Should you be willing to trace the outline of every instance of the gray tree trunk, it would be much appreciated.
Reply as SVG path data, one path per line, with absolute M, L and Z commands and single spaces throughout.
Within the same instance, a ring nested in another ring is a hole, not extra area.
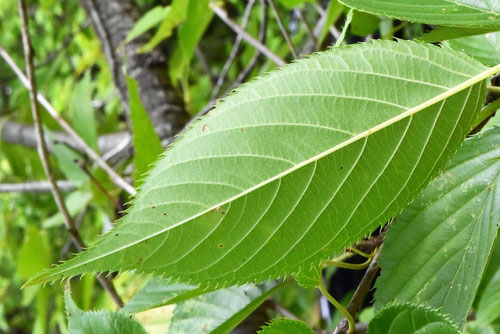
M 131 0 L 79 0 L 90 19 L 97 35 L 101 41 L 101 45 L 112 73 L 113 79 L 121 100 L 124 109 L 128 111 L 128 97 L 125 77 L 122 70 L 124 57 L 127 73 L 138 82 L 141 99 L 146 110 L 157 132 L 161 139 L 170 138 L 183 128 L 189 118 L 182 101 L 177 95 L 170 82 L 167 69 L 167 57 L 158 49 L 145 53 L 139 53 L 138 49 L 146 43 L 151 36 L 147 33 L 126 44 L 121 44 L 140 16 L 135 3 Z

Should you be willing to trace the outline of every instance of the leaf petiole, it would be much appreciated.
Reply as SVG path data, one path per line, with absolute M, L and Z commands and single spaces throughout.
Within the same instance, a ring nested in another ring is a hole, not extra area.
M 340 311 L 347 320 L 348 322 L 348 334 L 352 334 L 355 333 L 355 323 L 353 318 L 346 308 L 339 303 L 327 290 L 323 282 L 324 281 L 321 277 L 318 283 L 318 287 L 320 291 L 336 309 Z

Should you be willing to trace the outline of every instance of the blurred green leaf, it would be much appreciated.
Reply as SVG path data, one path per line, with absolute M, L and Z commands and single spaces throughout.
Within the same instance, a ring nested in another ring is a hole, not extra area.
M 185 73 L 187 71 L 196 47 L 213 17 L 213 12 L 209 7 L 210 0 L 185 0 L 189 1 L 187 8 L 186 19 L 182 25 L 180 26 L 178 31 L 179 37 L 179 52 L 174 52 L 174 54 L 170 64 L 169 73 L 173 82 L 177 82 Z
M 153 162 L 155 162 L 163 151 L 160 140 L 155 131 L 152 123 L 141 101 L 137 82 L 133 79 L 127 76 L 127 86 L 129 94 L 129 98 L 133 135 L 133 141 L 135 153 L 134 156 L 135 172 L 134 172 L 136 184 L 140 183 L 144 175 L 152 166 Z
M 32 225 L 28 225 L 25 231 L 25 235 L 23 243 L 20 249 L 19 248 L 17 263 L 19 276 L 24 279 L 25 279 L 42 270 L 50 267 L 51 263 L 51 249 L 48 242 L 46 234 L 42 232 L 36 227 Z
M 74 216 L 78 214 L 87 206 L 93 196 L 90 193 L 82 191 L 75 191 L 70 193 L 65 200 L 65 203 L 71 216 L 75 217 Z M 60 226 L 64 224 L 63 215 L 59 212 L 43 221 L 42 226 L 45 228 L 52 228 Z
M 77 163 L 83 160 L 81 156 L 75 152 L 75 151 L 64 144 L 58 142 L 55 136 L 47 129 L 45 129 L 45 134 L 49 141 L 51 142 L 53 154 L 55 157 L 57 162 L 57 166 L 65 176 L 68 180 L 72 181 L 76 185 L 80 185 L 89 180 L 88 175 L 79 167 Z
M 93 88 L 93 84 L 91 81 L 90 74 L 88 70 L 82 80 L 76 85 L 72 102 L 72 109 L 73 117 L 72 124 L 73 128 L 78 134 L 90 147 L 96 151 L 98 151 L 97 140 L 97 132 L 94 113 L 91 103 L 91 96 Z
M 330 28 L 338 19 L 342 13 L 344 8 L 344 6 L 337 0 L 331 0 L 328 5 L 327 12 L 327 17 L 324 25 L 323 26 L 319 36 L 317 40 L 319 46 L 321 45 L 328 33 Z
M 154 27 L 160 24 L 170 10 L 170 7 L 156 6 L 147 12 L 137 21 L 132 29 L 126 37 L 125 42 L 127 43 Z
M 288 9 L 292 9 L 296 7 L 300 6 L 307 2 L 313 2 L 313 0 L 279 0 L 277 1 Z
M 170 6 L 166 7 L 167 11 L 166 10 L 165 16 L 155 34 L 147 44 L 143 46 L 140 50 L 145 52 L 151 50 L 157 46 L 163 40 L 168 38 L 172 35 L 173 31 L 181 22 L 185 20 L 186 16 L 187 7 L 189 0 L 173 0 Z
M 308 327 L 307 324 L 302 321 L 289 319 L 285 318 L 279 318 L 274 320 L 269 324 L 261 329 L 257 334 L 314 334 L 311 328 Z
M 377 16 L 364 12 L 357 11 L 355 10 L 353 14 L 352 21 L 350 26 L 350 30 L 352 34 L 363 37 L 374 33 L 379 28 L 380 20 Z

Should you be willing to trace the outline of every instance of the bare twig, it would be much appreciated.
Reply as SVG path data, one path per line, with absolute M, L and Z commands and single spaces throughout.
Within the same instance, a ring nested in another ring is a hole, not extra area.
M 211 96 L 211 100 L 215 99 L 218 95 L 226 77 L 227 73 L 229 70 L 239 52 L 241 43 L 243 38 L 240 33 L 238 34 L 235 41 L 232 49 L 229 56 L 222 69 L 217 79 L 216 86 L 213 91 Z M 255 3 L 255 0 L 250 0 L 245 8 L 245 9 L 241 25 L 242 29 L 246 29 L 250 15 L 250 14 Z
M 115 184 L 123 189 L 133 196 L 136 192 L 135 188 L 128 183 L 111 168 L 69 125 L 59 114 L 42 94 L 38 93 L 35 95 L 39 102 L 58 123 L 93 160 L 101 167 L 105 170 Z M 19 68 L 7 52 L 0 46 L 0 54 L 11 68 L 14 71 L 25 87 L 31 90 L 31 85 L 28 79 Z
M 314 2 L 314 6 L 322 18 L 322 20 L 320 20 L 322 23 L 319 28 L 320 32 L 322 29 L 324 24 L 326 24 L 328 15 L 327 13 L 319 4 L 315 3 Z M 329 27 L 329 31 L 330 33 L 334 38 L 336 41 L 339 38 L 340 34 L 340 32 L 336 29 L 334 25 L 332 25 Z M 319 21 L 318 24 L 319 26 Z
M 279 13 L 275 3 L 274 0 L 267 0 L 273 12 L 279 27 L 284 38 L 294 58 L 297 59 L 299 58 L 296 50 L 285 27 L 284 26 L 282 21 L 279 15 Z
M 216 6 L 212 6 L 211 8 L 218 17 L 222 20 L 234 31 L 242 36 L 247 42 L 253 46 L 263 54 L 274 62 L 279 66 L 285 66 L 286 62 L 264 45 L 257 40 L 243 29 L 238 24 L 228 17 L 227 12 L 221 8 Z
M 36 182 L 14 183 L 6 183 L 0 184 L 0 193 L 24 192 L 29 193 L 36 193 L 51 192 L 51 184 L 45 180 L 40 182 Z M 62 180 L 57 181 L 58 188 L 62 191 L 72 191 L 75 187 L 73 183 L 69 181 Z
M 239 75 L 236 80 L 232 83 L 230 88 L 221 96 L 223 97 L 227 95 L 227 94 L 246 80 L 257 63 L 258 60 L 261 55 L 260 51 L 257 48 L 256 52 L 243 71 Z M 267 4 L 266 0 L 260 0 L 261 7 L 263 12 L 263 15 L 259 30 L 259 34 L 258 38 L 260 43 L 265 44 L 266 37 L 267 21 Z M 210 111 L 217 101 L 216 99 L 211 99 L 207 104 L 200 112 L 191 119 L 179 133 L 181 133 L 187 129 L 192 123 Z
M 37 101 L 37 90 L 36 81 L 34 76 L 33 53 L 28 28 L 28 22 L 26 7 L 24 0 L 19 0 L 19 14 L 21 18 L 21 26 L 22 36 L 28 80 L 29 85 L 30 101 L 38 142 L 38 152 L 46 175 L 51 185 L 52 193 L 59 210 L 63 217 L 67 229 L 72 239 L 80 252 L 86 247 L 83 241 L 65 204 L 49 163 L 48 150 L 44 140 L 42 123 Z M 110 281 L 103 277 L 97 277 L 103 287 L 108 292 L 119 307 L 123 307 L 123 303 Z
M 253 70 L 258 61 L 261 56 L 261 54 L 258 49 L 249 62 L 245 68 L 238 76 L 231 86 L 225 93 L 224 95 L 226 95 L 245 81 L 246 81 L 249 76 Z M 265 0 L 261 0 L 262 14 L 262 19 L 259 30 L 258 39 L 264 45 L 266 41 L 267 23 L 268 16 L 267 13 L 267 3 Z
M 347 310 L 352 317 L 354 318 L 361 307 L 366 295 L 369 291 L 371 287 L 372 282 L 376 276 L 379 268 L 378 263 L 383 245 L 378 249 L 378 250 L 356 290 L 347 308 Z M 346 318 L 342 318 L 338 325 L 333 333 L 336 334 L 342 334 L 347 333 L 348 327 L 348 322 Z
M 114 198 L 113 197 L 95 177 L 89 170 L 86 165 L 84 161 L 74 161 L 90 179 L 95 185 L 104 195 L 115 207 L 118 211 L 123 211 L 123 208 L 119 202 L 119 201 Z
M 305 19 L 303 14 L 300 8 L 295 8 L 294 10 L 297 16 L 304 27 L 305 27 L 306 31 L 306 32 L 312 43 L 314 43 L 314 45 L 317 45 L 317 39 L 313 31 L 308 23 Z
M 203 71 L 209 78 L 212 84 L 215 82 L 215 79 L 207 60 L 203 52 L 200 48 L 201 47 L 197 46 L 194 51 L 197 58 L 201 66 Z

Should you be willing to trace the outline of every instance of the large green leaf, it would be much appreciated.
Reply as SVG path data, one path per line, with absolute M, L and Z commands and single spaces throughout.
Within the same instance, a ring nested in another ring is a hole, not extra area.
M 368 334 L 447 334 L 459 334 L 460 332 L 450 320 L 436 310 L 430 308 L 412 304 L 393 304 L 381 310 L 370 322 L 368 328 Z
M 483 35 L 464 37 L 450 40 L 446 42 L 446 45 L 452 48 L 463 52 L 471 56 L 477 60 L 488 66 L 493 66 L 500 63 L 500 31 L 495 33 L 488 33 Z
M 99 311 L 84 312 L 78 308 L 72 299 L 68 288 L 65 291 L 65 300 L 68 317 L 68 329 L 69 333 L 74 334 L 146 334 L 146 332 L 142 326 L 127 314 L 121 312 Z
M 469 311 L 486 265 L 497 234 L 497 226 L 500 222 L 500 189 L 498 178 L 500 171 L 500 127 L 496 127 L 468 140 L 452 159 L 441 175 L 434 180 L 410 206 L 405 209 L 387 235 L 380 263 L 382 275 L 377 281 L 376 308 L 392 301 L 405 301 L 428 305 L 440 309 L 441 312 L 449 314 L 456 323 L 462 326 Z
M 258 333 L 261 334 L 314 334 L 311 328 L 308 327 L 305 323 L 301 321 L 284 318 L 281 318 L 274 320 L 267 326 L 262 328 Z
M 432 24 L 448 26 L 473 27 L 500 27 L 500 2 L 487 0 L 339 0 L 347 6 L 374 14 L 383 15 L 404 20 Z
M 131 269 L 180 279 L 184 282 L 221 287 L 285 276 L 305 270 L 363 237 L 395 215 L 434 177 L 462 142 L 485 99 L 485 80 L 499 68 L 489 69 L 468 57 L 452 50 L 413 42 L 380 41 L 334 49 L 291 64 L 246 85 L 220 103 L 210 115 L 195 123 L 167 152 L 147 176 L 140 192 L 124 219 L 94 247 L 75 258 L 33 279 L 30 283 L 39 283 L 88 272 Z
M 272 284 L 259 286 L 251 285 L 246 285 L 238 287 L 231 287 L 224 289 L 211 292 L 188 300 L 176 306 L 168 331 L 169 334 L 200 333 L 200 334 L 209 333 L 228 333 L 247 317 L 274 292 L 279 288 L 279 285 Z

